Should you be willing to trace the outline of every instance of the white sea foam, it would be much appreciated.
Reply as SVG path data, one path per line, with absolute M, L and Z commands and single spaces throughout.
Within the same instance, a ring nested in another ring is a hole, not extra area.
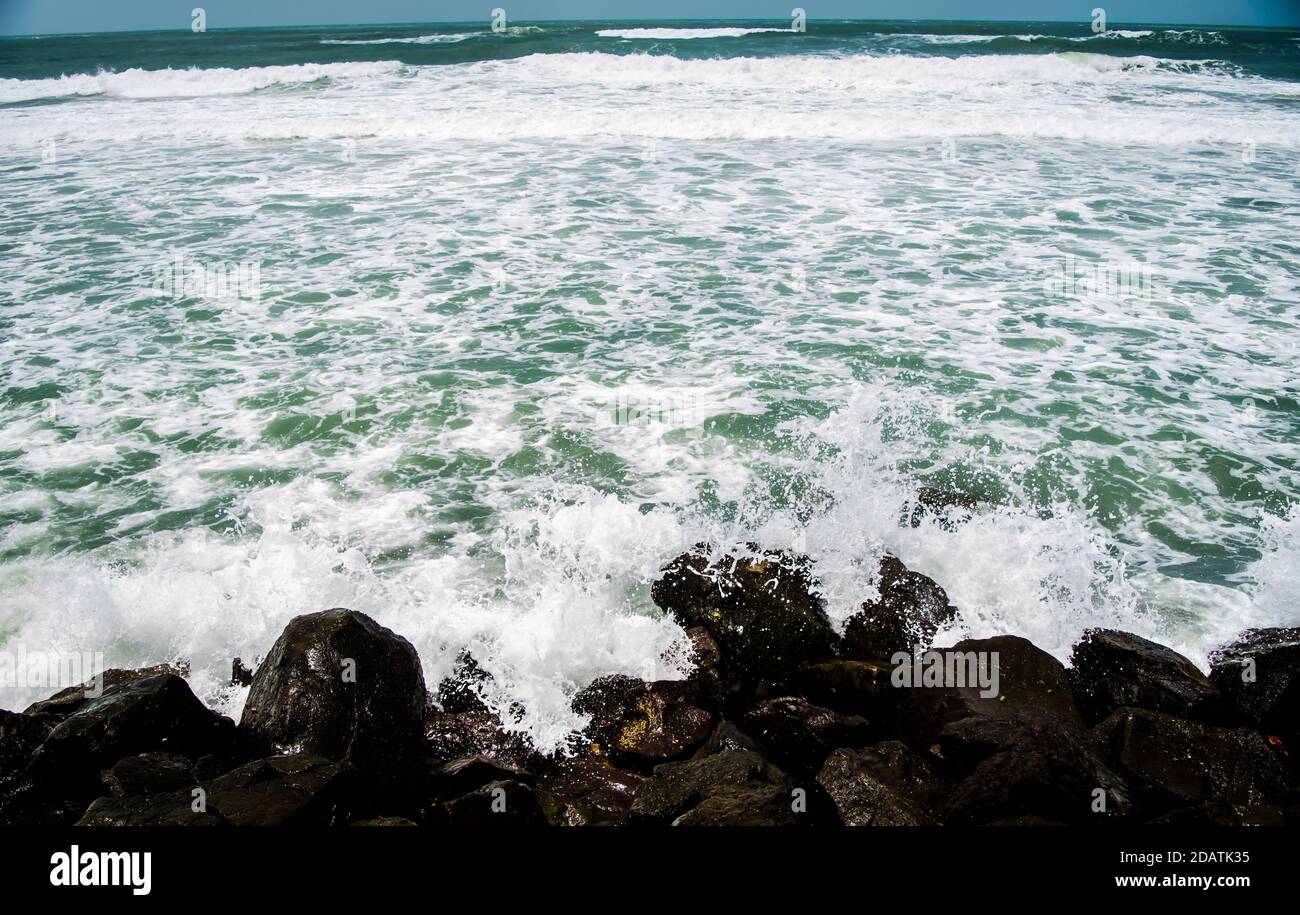
M 374 39 L 321 39 L 320 43 L 324 45 L 374 45 L 397 44 L 434 44 L 458 42 L 485 33 L 479 32 L 471 33 L 452 33 L 434 34 L 405 37 L 397 37 Z
M 670 39 L 674 40 L 687 39 L 739 37 L 753 34 L 783 32 L 794 34 L 789 28 L 735 28 L 719 27 L 715 28 L 642 28 L 596 30 L 595 34 L 601 37 L 608 37 L 630 39 Z

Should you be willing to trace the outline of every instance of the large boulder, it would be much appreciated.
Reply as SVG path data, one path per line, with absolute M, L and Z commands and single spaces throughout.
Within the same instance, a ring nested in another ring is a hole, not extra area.
M 1288 787 L 1286 771 L 1279 754 L 1260 733 L 1248 728 L 1223 728 L 1190 721 L 1146 709 L 1123 708 L 1117 711 L 1093 729 L 1130 777 L 1144 813 L 1149 817 L 1208 801 L 1219 801 L 1241 806 L 1274 804 L 1285 797 Z
M 706 548 L 700 546 L 672 561 L 652 587 L 653 600 L 687 629 L 700 626 L 714 640 L 721 656 L 720 670 L 730 680 L 751 681 L 761 677 L 782 677 L 801 662 L 834 656 L 838 639 L 827 616 L 806 559 L 784 552 L 763 553 L 754 547 L 752 554 L 727 556 L 711 564 Z
M 508 780 L 491 782 L 463 796 L 445 804 L 449 825 L 454 826 L 484 827 L 489 826 L 548 826 L 544 812 L 533 788 L 521 782 Z
M 841 823 L 848 826 L 916 826 L 937 824 L 944 797 L 950 789 L 935 766 L 897 741 L 885 741 L 865 750 L 837 749 L 827 757 L 817 776 L 818 783 L 834 803 Z
M 1300 756 L 1300 628 L 1284 629 L 1256 629 L 1245 632 L 1232 643 L 1217 650 L 1211 656 L 1210 680 L 1228 699 L 1243 719 L 1254 724 L 1266 734 L 1281 737 L 1293 758 Z
M 939 628 L 951 622 L 959 611 L 949 602 L 946 592 L 930 578 L 910 570 L 896 557 L 886 554 L 881 561 L 877 578 L 878 598 L 864 603 L 860 612 L 849 618 L 845 626 L 842 653 L 846 657 L 864 660 L 890 659 L 897 652 L 910 652 L 929 646 Z
M 115 797 L 127 797 L 169 793 L 196 786 L 199 781 L 196 775 L 194 763 L 186 757 L 179 754 L 166 752 L 150 752 L 122 759 L 102 774 L 103 785 L 109 795 Z
M 841 747 L 862 747 L 872 742 L 872 728 L 867 719 L 854 715 L 848 715 L 815 705 L 800 697 L 780 697 L 762 701 L 746 712 L 742 722 L 746 731 L 760 741 L 776 763 L 788 771 L 803 775 L 814 775 L 831 751 Z
M 615 675 L 599 678 L 576 695 L 572 704 L 575 711 L 591 717 L 591 722 L 585 732 L 589 740 L 617 764 L 648 769 L 659 763 L 684 757 L 703 743 L 712 731 L 716 716 L 699 705 L 699 685 L 692 681 L 658 681 L 649 683 L 627 676 Z
M 227 756 L 234 752 L 235 732 L 233 722 L 202 705 L 181 677 L 168 674 L 129 682 L 106 690 L 101 697 L 82 703 L 77 710 L 57 724 L 32 756 L 27 771 L 40 783 L 57 787 L 68 796 L 94 797 L 99 791 L 100 772 L 128 756 L 157 751 L 177 753 L 193 758 L 207 754 Z
M 77 825 L 92 826 L 135 825 L 143 826 L 190 825 L 275 826 L 314 826 L 345 825 L 358 819 L 355 808 L 355 774 L 349 766 L 308 754 L 293 754 L 254 761 L 198 786 L 161 794 L 139 794 L 122 797 L 103 797 L 91 804 Z
M 997 636 L 992 638 L 963 640 L 949 648 L 924 653 L 914 660 L 909 676 L 892 676 L 897 731 L 914 747 L 923 751 L 933 745 L 947 724 L 970 717 L 1013 717 L 1026 710 L 1055 718 L 1068 725 L 1081 727 L 1083 722 L 1075 706 L 1065 668 L 1057 660 L 1020 636 Z M 936 684 L 928 676 L 941 665 L 944 675 Z M 984 676 L 987 686 L 981 685 L 980 676 Z M 949 670 L 955 676 L 949 681 Z
M 1096 724 L 1121 707 L 1144 708 L 1180 717 L 1217 722 L 1224 718 L 1227 705 L 1221 693 L 1191 661 L 1171 649 L 1130 633 L 1114 630 L 1094 629 L 1087 632 L 1073 650 L 1069 674 L 1077 706 L 1089 725 Z
M 314 754 L 369 770 L 399 770 L 417 763 L 423 751 L 427 693 L 418 656 L 409 642 L 360 613 L 342 608 L 299 616 L 287 625 L 254 676 L 239 728 L 257 752 Z

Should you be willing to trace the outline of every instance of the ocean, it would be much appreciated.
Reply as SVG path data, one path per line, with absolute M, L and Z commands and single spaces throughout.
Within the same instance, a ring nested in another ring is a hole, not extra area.
M 183 660 L 203 700 L 237 716 L 247 690 L 228 685 L 231 658 L 258 659 L 293 615 L 339 605 L 365 612 L 412 640 L 434 684 L 466 649 L 494 676 L 489 699 L 541 748 L 554 748 L 582 721 L 568 708 L 572 692 L 604 673 L 681 677 L 681 629 L 650 602 L 649 584 L 666 561 L 697 542 L 795 549 L 812 557 L 832 619 L 842 623 L 867 596 L 882 551 L 939 581 L 962 614 L 939 638 L 1020 634 L 1064 660 L 1085 627 L 1114 626 L 1164 641 L 1204 665 L 1209 651 L 1249 626 L 1300 624 L 1300 31 L 1134 26 L 1094 35 L 1087 23 L 784 22 L 484 23 L 155 32 L 0 39 L 0 651 L 96 654 L 116 668 Z M 954 524 L 910 509 L 921 486 L 980 500 L 969 521 Z M 0 706 L 17 709 L 53 690 L 5 683 Z

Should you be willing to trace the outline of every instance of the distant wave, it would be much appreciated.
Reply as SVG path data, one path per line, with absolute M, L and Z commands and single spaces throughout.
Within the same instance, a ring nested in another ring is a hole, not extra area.
M 305 84 L 327 79 L 361 79 L 393 74 L 402 66 L 397 61 L 377 61 L 239 68 L 179 69 L 142 70 L 134 68 L 119 72 L 70 75 L 37 80 L 0 79 L 0 104 L 78 96 L 103 96 L 140 99 L 153 98 L 214 96 L 236 94 L 282 85 Z
M 409 37 L 384 38 L 380 39 L 322 39 L 320 43 L 326 45 L 373 45 L 396 44 L 429 44 L 457 42 L 484 33 L 478 32 L 472 33 L 448 34 L 434 34 Z
M 596 30 L 596 36 L 630 39 L 687 39 L 733 37 L 741 37 L 747 35 L 761 33 L 790 32 L 789 28 L 772 28 L 701 28 L 697 29 L 679 28 L 641 28 Z

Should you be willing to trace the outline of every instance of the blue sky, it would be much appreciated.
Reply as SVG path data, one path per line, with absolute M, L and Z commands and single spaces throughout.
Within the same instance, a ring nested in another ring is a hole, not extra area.
M 1087 21 L 1093 7 L 1104 7 L 1111 23 L 1176 23 L 1266 26 L 1300 26 L 1300 0 L 783 0 L 774 3 L 769 0 L 0 0 L 0 34 L 29 34 L 146 29 L 188 28 L 192 7 L 204 7 L 210 28 L 269 25 L 488 20 L 492 7 L 503 7 L 513 20 L 568 19 L 624 19 L 787 18 L 793 6 L 805 7 L 810 19 L 991 19 Z

